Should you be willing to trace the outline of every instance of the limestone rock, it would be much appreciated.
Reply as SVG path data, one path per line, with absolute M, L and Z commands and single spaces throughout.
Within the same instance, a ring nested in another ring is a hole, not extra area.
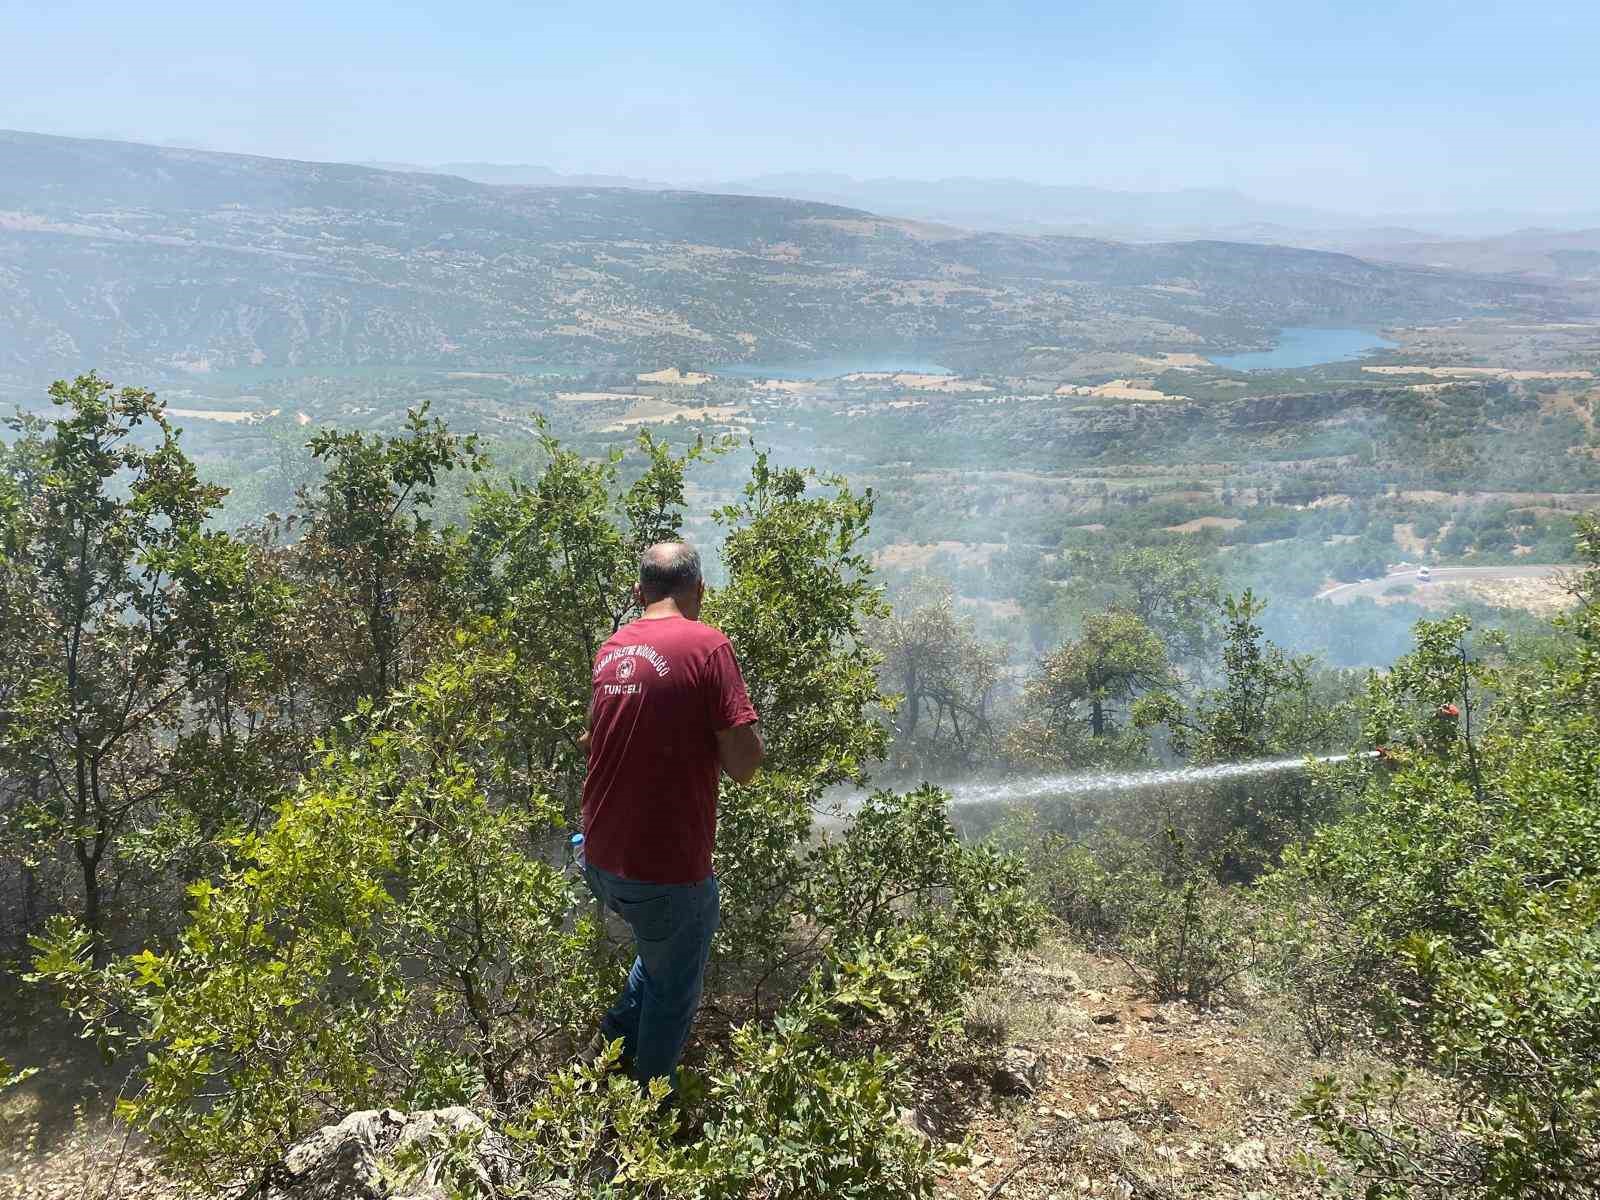
M 937 1128 L 927 1113 L 918 1107 L 900 1107 L 897 1112 L 897 1121 L 903 1127 L 928 1142 L 933 1142 L 937 1136 Z
M 1100 1153 L 1118 1162 L 1142 1152 L 1144 1148 L 1144 1141 L 1126 1122 L 1116 1121 L 1106 1124 L 1091 1133 L 1088 1144 Z
M 1265 1144 L 1260 1138 L 1248 1138 L 1233 1147 L 1224 1157 L 1225 1163 L 1235 1171 L 1246 1174 L 1265 1169 L 1267 1165 L 1267 1149 Z
M 1021 1046 L 1007 1047 L 992 1077 L 992 1087 L 1001 1094 L 1033 1096 L 1045 1082 L 1047 1070 L 1044 1058 L 1037 1052 Z
M 408 1114 L 391 1109 L 359 1111 L 301 1140 L 291 1148 L 261 1194 L 264 1200 L 444 1200 L 466 1186 L 488 1195 L 518 1181 L 513 1157 L 503 1138 L 470 1109 L 458 1106 Z M 569 1192 L 547 1186 L 531 1193 L 552 1198 Z M 470 1148 L 463 1158 L 458 1151 Z

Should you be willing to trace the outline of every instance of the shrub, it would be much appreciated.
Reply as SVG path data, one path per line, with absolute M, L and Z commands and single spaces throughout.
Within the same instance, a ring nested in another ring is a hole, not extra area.
M 1470 658 L 1465 620 L 1419 624 L 1417 649 L 1374 686 L 1366 717 L 1372 735 L 1389 746 L 1389 768 L 1369 778 L 1357 809 L 1286 860 L 1280 894 L 1316 895 L 1364 966 L 1365 1003 L 1399 1051 L 1431 1062 L 1448 1080 L 1455 1119 L 1441 1128 L 1414 1115 L 1409 1080 L 1324 1082 L 1305 1100 L 1304 1111 L 1355 1168 L 1369 1195 L 1567 1196 L 1581 1194 L 1600 1171 L 1600 820 L 1600 609 L 1591 603 L 1567 623 L 1577 642 L 1562 655 L 1530 667 L 1491 668 Z
M 838 952 L 849 954 L 880 943 L 886 935 L 922 937 L 927 948 L 927 960 L 919 966 L 918 1001 L 930 1015 L 949 1019 L 959 1011 L 961 999 L 973 982 L 994 969 L 1008 950 L 1033 945 L 1040 931 L 1039 910 L 1028 898 L 1023 863 L 990 847 L 963 845 L 949 819 L 946 794 L 927 785 L 905 794 L 875 793 L 853 814 L 843 835 L 818 847 L 808 862 L 806 900 L 815 921 L 827 930 Z
M 880 1049 L 861 1057 L 844 1057 L 827 1050 L 821 1034 L 844 1020 L 891 1012 L 913 994 L 891 958 L 889 964 L 862 963 L 844 988 L 831 992 L 818 981 L 769 1027 L 746 1025 L 735 1031 L 728 1059 L 707 1077 L 703 1134 L 690 1159 L 704 1179 L 702 1194 L 709 1198 L 745 1197 L 756 1187 L 774 1200 L 803 1200 L 824 1195 L 869 1200 L 912 1200 L 933 1195 L 933 1168 L 941 1159 L 920 1135 L 900 1123 L 897 1112 L 907 1099 L 896 1060 Z
M 917 976 L 906 969 L 908 944 L 902 940 L 889 954 L 863 954 L 846 968 L 813 973 L 807 986 L 770 1024 L 748 1023 L 736 1029 L 726 1052 L 715 1056 L 702 1073 L 685 1072 L 682 1111 L 661 1110 L 664 1083 L 645 1096 L 630 1082 L 607 1074 L 610 1059 L 559 1071 L 509 1132 L 522 1153 L 525 1179 L 569 1182 L 596 1200 L 655 1197 L 677 1200 L 731 1200 L 753 1194 L 795 1200 L 825 1195 L 871 1200 L 915 1200 L 932 1195 L 933 1175 L 946 1157 L 898 1119 L 907 1097 L 900 1061 L 880 1048 L 860 1055 L 839 1051 L 840 1032 L 853 1029 L 860 1040 L 873 1041 L 882 1023 L 916 1002 Z M 673 1136 L 683 1123 L 698 1125 L 697 1136 L 687 1146 Z
M 1086 844 L 1071 844 L 1057 834 L 1044 839 L 1033 862 L 1040 895 L 1053 912 L 1075 931 L 1119 955 L 1155 998 L 1209 1004 L 1258 961 L 1260 945 L 1254 912 L 1244 893 L 1217 883 L 1207 868 L 1190 856 L 1180 837 L 1169 828 L 1155 840 L 1140 842 L 1115 834 L 1100 834 Z
M 218 879 L 192 884 L 190 922 L 171 949 L 138 953 L 95 971 L 88 963 L 89 934 L 60 918 L 37 941 L 37 977 L 64 987 L 69 1005 L 110 1045 L 136 1044 L 146 1052 L 143 1087 L 119 1108 L 179 1168 L 205 1181 L 231 1178 L 281 1154 L 296 1136 L 356 1108 L 481 1102 L 507 1111 L 560 1046 L 557 1036 L 584 1026 L 601 1004 L 602 974 L 590 923 L 567 921 L 577 902 L 568 879 L 530 846 L 529 834 L 559 828 L 560 810 L 538 795 L 516 809 L 491 807 L 482 785 L 509 717 L 503 698 L 516 693 L 514 660 L 463 638 L 454 657 L 434 667 L 388 711 L 370 714 L 371 731 L 324 748 L 321 761 L 263 834 L 239 839 L 232 867 Z

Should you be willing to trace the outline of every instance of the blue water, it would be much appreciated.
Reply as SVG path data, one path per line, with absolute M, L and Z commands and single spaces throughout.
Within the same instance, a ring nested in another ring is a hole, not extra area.
M 951 374 L 949 368 L 923 360 L 909 355 L 844 356 L 787 362 L 730 364 L 707 368 L 716 374 L 742 378 L 804 379 L 809 380 L 831 379 L 850 374 L 866 372 L 903 372 L 925 374 Z
M 1372 350 L 1393 347 L 1395 343 L 1366 330 L 1343 328 L 1291 327 L 1280 331 L 1277 343 L 1271 350 L 1210 357 L 1217 366 L 1232 370 L 1292 369 L 1354 359 Z

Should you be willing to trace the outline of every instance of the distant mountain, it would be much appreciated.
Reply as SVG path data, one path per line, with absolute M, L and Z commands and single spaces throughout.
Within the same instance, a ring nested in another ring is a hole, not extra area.
M 1221 239 L 1339 250 L 1497 235 L 1531 223 L 1572 230 L 1600 224 L 1600 211 L 1539 216 L 1502 210 L 1364 216 L 1323 208 L 1261 201 L 1233 189 L 1193 188 L 1161 192 L 1126 191 L 1082 186 L 1058 186 L 1011 179 L 952 178 L 935 180 L 859 179 L 835 173 L 788 173 L 700 185 L 701 190 L 750 195 L 779 195 L 862 208 L 901 216 L 947 222 L 974 229 L 1100 237 L 1131 241 Z
M 1600 283 L 1600 227 L 1572 232 L 1529 228 L 1499 237 L 1443 242 L 1385 244 L 1357 250 L 1368 257 L 1411 264 L 1488 273 Z
M 1284 245 L 1364 254 L 1386 247 L 1498 236 L 1531 225 L 1570 231 L 1600 225 L 1600 211 L 1559 214 L 1532 214 L 1501 210 L 1361 216 L 1329 209 L 1261 201 L 1233 189 L 1195 188 L 1161 192 L 1124 191 L 1084 186 L 1060 186 L 1013 179 L 955 178 L 937 180 L 859 179 L 839 173 L 793 172 L 687 185 L 687 190 L 724 194 L 802 199 L 986 231 L 1063 235 L 1136 242 L 1210 239 Z M 565 175 L 542 165 L 461 162 L 428 166 L 370 161 L 361 165 L 402 172 L 448 174 L 488 184 L 551 187 L 620 187 L 651 191 L 684 190 L 681 186 L 637 177 L 587 174 Z
M 741 194 L 782 195 L 985 229 L 1001 228 L 1027 232 L 1057 232 L 1087 228 L 1135 231 L 1192 229 L 1211 230 L 1262 225 L 1308 229 L 1357 228 L 1364 223 L 1341 214 L 1312 208 L 1260 202 L 1236 191 L 1221 189 L 1186 189 L 1169 192 L 1131 192 L 1081 186 L 1054 186 L 1013 179 L 954 178 L 928 181 L 887 178 L 860 180 L 837 174 L 789 173 L 703 186 L 707 190 Z
M 370 161 L 358 165 L 405 173 L 445 174 L 488 184 L 508 186 L 569 187 L 612 187 L 642 190 L 673 190 L 674 185 L 634 177 L 590 174 L 565 175 L 543 165 L 458 162 L 426 166 L 414 164 Z
M 957 366 L 1005 368 L 1063 349 L 1224 349 L 1259 343 L 1279 325 L 1442 317 L 1487 312 L 1565 313 L 1562 288 L 1368 262 L 1336 254 L 1219 241 L 1136 246 L 1092 239 L 977 233 L 804 200 L 605 188 L 492 186 L 452 176 L 0 132 L 0 372 L 31 379 L 99 367 L 122 374 L 264 365 L 425 364 L 443 366 L 712 363 L 911 349 Z

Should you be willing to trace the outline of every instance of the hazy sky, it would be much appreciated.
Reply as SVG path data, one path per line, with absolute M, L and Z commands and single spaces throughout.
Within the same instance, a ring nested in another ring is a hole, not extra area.
M 912 177 L 993 176 L 1138 189 L 1228 185 L 1263 197 L 1364 212 L 1509 208 L 1549 212 L 1600 207 L 1600 4 L 1592 0 L 1300 0 L 1175 3 L 1164 0 L 1024 0 L 946 5 L 923 0 L 806 0 L 718 5 L 692 1 L 548 3 L 495 0 L 276 0 L 269 4 L 0 0 L 0 127 L 154 141 L 310 159 L 520 162 L 689 182 L 804 169 Z

